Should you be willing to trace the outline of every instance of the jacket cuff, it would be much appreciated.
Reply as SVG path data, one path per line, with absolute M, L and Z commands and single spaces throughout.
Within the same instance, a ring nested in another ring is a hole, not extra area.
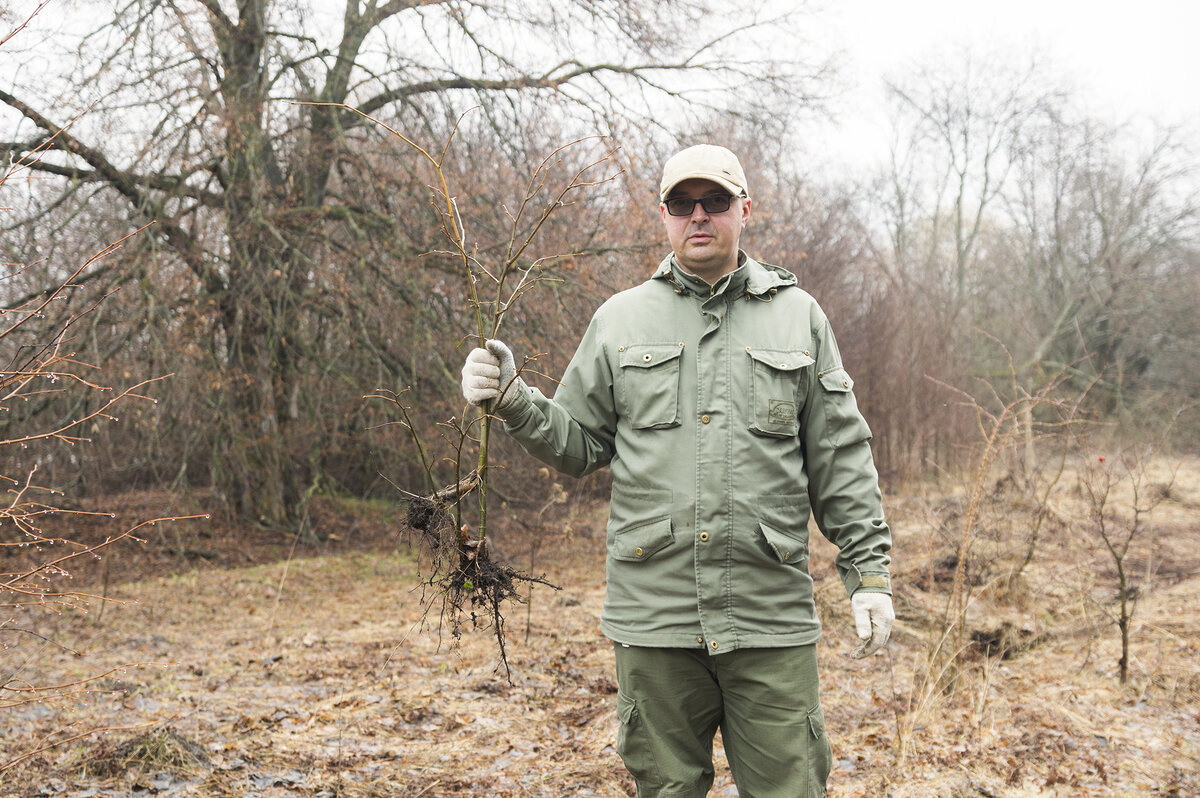
M 892 595 L 890 575 L 886 570 L 873 570 L 861 571 L 856 567 L 851 569 L 845 574 L 844 585 L 848 595 L 852 596 L 857 592 L 878 592 Z
M 503 420 L 507 426 L 519 426 L 531 412 L 533 405 L 530 395 L 531 390 L 519 375 L 508 388 L 506 394 L 506 400 L 502 406 L 493 409 L 493 414 Z

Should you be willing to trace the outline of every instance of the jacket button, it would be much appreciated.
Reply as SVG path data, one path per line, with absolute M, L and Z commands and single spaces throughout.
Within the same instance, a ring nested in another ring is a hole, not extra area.
M 653 359 L 651 354 L 645 354 L 643 357 L 643 361 L 645 362 L 649 362 Z
M 704 532 L 702 532 L 699 536 L 700 541 L 704 542 L 708 542 L 709 537 L 708 533 Z
M 719 646 L 717 641 L 711 641 L 710 644 L 711 648 L 715 650 L 718 649 Z
M 701 644 L 703 644 L 704 640 L 702 636 L 698 636 L 697 638 L 697 642 Z
M 790 557 L 790 552 L 785 552 L 783 558 L 786 562 Z
M 643 557 L 644 551 L 641 547 L 637 547 L 635 550 L 635 555 L 639 557 Z
M 848 388 L 849 388 L 849 381 L 847 380 L 843 380 L 843 387 Z
M 711 419 L 712 418 L 708 415 L 706 414 L 701 417 L 702 424 L 706 424 L 710 423 Z
M 803 353 L 804 355 L 808 356 L 810 355 L 810 351 L 808 350 L 804 350 Z

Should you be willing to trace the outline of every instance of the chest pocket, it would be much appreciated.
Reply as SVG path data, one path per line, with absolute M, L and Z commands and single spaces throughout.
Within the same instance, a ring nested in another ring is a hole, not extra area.
M 814 364 L 814 359 L 800 350 L 764 349 L 748 348 L 750 374 L 749 385 L 749 427 L 752 432 L 769 437 L 795 437 L 799 430 L 799 412 L 804 400 L 804 387 L 807 382 L 807 368 Z
M 634 429 L 664 429 L 679 425 L 679 393 L 682 344 L 643 344 L 622 346 L 618 351 L 625 414 Z

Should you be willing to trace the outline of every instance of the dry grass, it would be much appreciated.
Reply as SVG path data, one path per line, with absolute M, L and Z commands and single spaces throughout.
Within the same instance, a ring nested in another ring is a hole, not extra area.
M 79 773 L 82 778 L 97 776 L 102 780 L 106 777 L 121 776 L 132 773 L 135 779 L 145 774 L 156 774 L 162 772 L 179 776 L 189 776 L 209 764 L 209 756 L 205 749 L 193 741 L 182 736 L 171 727 L 165 725 L 120 741 L 106 738 L 92 750 L 89 756 L 79 764 Z
M 438 640 L 435 618 L 424 618 L 415 568 L 403 544 L 383 551 L 310 551 L 293 562 L 214 567 L 209 560 L 179 575 L 120 585 L 119 592 L 140 602 L 108 611 L 101 623 L 65 616 L 41 630 L 70 641 L 82 659 L 46 646 L 30 654 L 22 672 L 45 681 L 74 678 L 128 662 L 169 662 L 171 666 L 128 670 L 106 685 L 125 692 L 96 694 L 64 706 L 16 709 L 0 725 L 0 750 L 10 750 L 64 724 L 168 727 L 209 757 L 171 767 L 143 752 L 123 761 L 111 754 L 130 738 L 118 734 L 53 750 L 0 777 L 0 795 L 76 794 L 129 795 L 135 786 L 211 796 L 626 796 L 632 787 L 617 758 L 611 650 L 598 631 L 603 585 L 603 509 L 574 522 L 574 538 L 544 545 L 540 562 L 562 593 L 535 588 L 528 641 L 516 611 L 509 630 L 513 685 L 497 673 L 494 640 L 485 632 Z M 954 546 L 935 531 L 955 496 L 932 485 L 888 500 L 896 538 L 897 630 L 889 653 L 862 662 L 848 658 L 854 642 L 847 600 L 833 575 L 831 546 L 814 544 L 813 558 L 826 633 L 821 649 L 823 692 L 835 753 L 831 796 L 1187 796 L 1200 794 L 1200 574 L 1200 462 L 1188 461 L 1136 553 L 1141 594 L 1134 621 L 1131 681 L 1123 688 L 1116 680 L 1120 641 L 1101 608 L 1113 600 L 1112 574 L 1072 515 L 1077 500 L 1068 479 L 1054 498 L 1058 514 L 1072 522 L 1046 536 L 1016 585 L 1001 578 L 1020 551 L 1020 511 L 1000 492 L 983 515 L 968 613 L 970 629 L 1017 643 L 1004 657 L 972 653 L 955 692 L 921 691 L 925 654 L 947 599 L 945 558 Z M 909 750 L 901 768 L 896 729 L 907 727 Z M 721 771 L 713 795 L 734 795 L 727 772 Z M 108 751 L 111 771 L 96 767 Z

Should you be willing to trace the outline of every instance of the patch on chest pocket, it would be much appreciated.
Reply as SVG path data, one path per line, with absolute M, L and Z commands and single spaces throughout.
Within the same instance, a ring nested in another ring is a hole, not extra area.
M 772 424 L 793 424 L 793 419 L 796 415 L 796 406 L 794 402 L 790 401 L 772 399 L 767 401 L 769 405 L 768 412 L 768 422 Z
M 803 388 L 807 381 L 807 374 L 814 362 L 813 358 L 802 350 L 764 349 L 747 347 L 749 366 L 749 427 L 752 432 L 769 437 L 794 437 L 798 432 L 798 410 L 803 400 Z

